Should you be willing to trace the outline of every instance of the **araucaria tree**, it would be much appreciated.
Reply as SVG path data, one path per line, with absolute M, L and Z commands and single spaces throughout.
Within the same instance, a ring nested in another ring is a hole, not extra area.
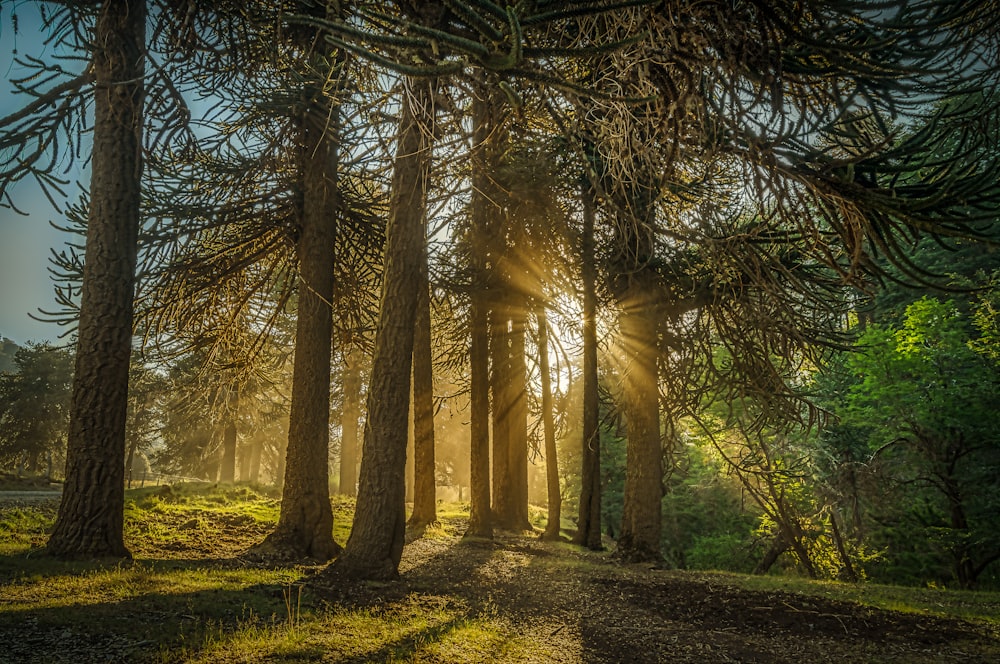
M 129 556 L 123 540 L 124 468 L 129 365 L 132 335 L 134 285 L 140 217 L 146 10 L 146 0 L 108 1 L 101 4 L 91 38 L 95 114 L 88 224 L 67 454 L 66 477 L 59 513 L 47 549 L 57 556 Z

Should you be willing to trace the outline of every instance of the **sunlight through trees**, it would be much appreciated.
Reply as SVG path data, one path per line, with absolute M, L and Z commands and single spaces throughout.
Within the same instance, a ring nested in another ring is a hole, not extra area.
M 284 488 L 278 524 L 251 552 L 260 559 L 332 561 L 322 578 L 396 579 L 405 542 L 435 528 L 439 497 L 468 501 L 470 539 L 533 531 L 531 504 L 547 504 L 544 538 L 613 551 L 620 560 L 685 566 L 723 560 L 762 572 L 784 565 L 812 577 L 907 577 L 916 560 L 966 587 L 1000 577 L 991 502 L 968 497 L 996 492 L 1000 477 L 964 465 L 991 466 L 999 449 L 988 431 L 996 356 L 996 226 L 1000 187 L 996 3 L 940 2 L 671 2 L 326 2 L 64 1 L 45 4 L 43 31 L 82 64 L 76 74 L 55 60 L 20 58 L 29 75 L 11 82 L 28 102 L 0 121 L 0 204 L 14 210 L 13 184 L 37 179 L 60 211 L 71 245 L 52 254 L 57 304 L 45 314 L 73 329 L 76 365 L 65 445 L 59 407 L 1 437 L 0 460 L 40 468 L 40 455 L 66 456 L 64 500 L 47 548 L 58 556 L 128 556 L 122 535 L 124 468 L 140 456 L 176 475 L 229 483 L 267 480 Z M 1 421 L 20 423 L 17 404 L 31 396 L 26 351 L 2 386 Z M 67 202 L 59 166 L 88 161 L 93 177 L 77 203 Z M 343 546 L 335 540 L 331 492 L 357 498 L 349 536 Z M 951 382 L 949 396 L 911 393 L 938 380 Z M 905 535 L 885 524 L 890 518 L 920 524 Z

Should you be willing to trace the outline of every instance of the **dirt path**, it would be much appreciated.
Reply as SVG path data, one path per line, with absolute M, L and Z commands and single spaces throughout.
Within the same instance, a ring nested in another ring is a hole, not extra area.
M 463 542 L 453 538 L 417 540 L 404 549 L 400 582 L 371 588 L 341 589 L 350 604 L 375 604 L 415 595 L 466 604 L 474 612 L 498 615 L 522 635 L 552 645 L 552 662 L 791 662 L 891 662 L 924 663 L 1000 661 L 1000 639 L 966 622 L 875 610 L 850 603 L 786 593 L 748 591 L 727 584 L 724 576 L 618 565 L 607 555 L 578 550 L 567 545 L 544 543 L 533 537 L 500 536 L 493 542 Z
M 0 505 L 32 504 L 60 498 L 62 494 L 61 490 L 35 490 L 33 491 L 0 491 Z

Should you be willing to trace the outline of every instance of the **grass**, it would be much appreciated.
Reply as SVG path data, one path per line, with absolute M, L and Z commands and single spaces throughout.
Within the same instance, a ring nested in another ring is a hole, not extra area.
M 909 613 L 961 619 L 988 624 L 993 630 L 1000 630 L 1000 591 L 971 591 L 937 588 L 921 588 L 894 586 L 872 583 L 853 583 L 814 580 L 791 576 L 768 576 L 746 575 L 724 572 L 704 573 L 708 578 L 744 589 L 768 592 L 789 592 L 854 603 L 874 608 Z
M 526 662 L 553 657 L 551 639 L 525 633 L 487 605 L 471 607 L 458 598 L 435 595 L 433 589 L 372 607 L 334 601 L 303 581 L 318 568 L 305 566 L 248 566 L 235 556 L 259 540 L 277 523 L 279 498 L 264 487 L 204 485 L 141 488 L 127 492 L 126 537 L 136 559 L 128 562 L 64 562 L 45 557 L 39 551 L 55 518 L 55 503 L 0 508 L 0 641 L 23 644 L 14 661 L 93 661 L 100 658 L 140 662 L 319 661 Z M 796 578 L 691 572 L 709 582 L 765 592 L 791 592 L 847 601 L 878 608 L 978 621 L 1000 630 L 1000 593 L 906 588 L 868 584 L 817 582 Z M 570 544 L 552 543 L 552 556 L 536 559 L 552 579 L 572 566 L 593 564 Z M 460 535 L 468 505 L 441 504 L 437 522 L 428 527 L 425 537 L 448 538 Z M 352 519 L 353 501 L 334 498 L 336 539 L 343 543 Z M 533 509 L 531 522 L 540 531 L 544 524 L 543 514 Z M 378 584 L 367 584 L 367 590 L 378 592 Z M 78 650 L 92 647 L 92 657 Z
M 247 567 L 231 557 L 260 539 L 277 522 L 280 500 L 271 491 L 255 487 L 201 484 L 137 489 L 126 491 L 125 540 L 137 559 L 126 562 L 69 562 L 50 559 L 39 552 L 55 519 L 54 503 L 0 509 L 0 639 L 8 643 L 24 630 L 58 650 L 58 639 L 67 638 L 84 648 L 72 635 L 81 635 L 102 658 L 110 652 L 130 661 L 173 662 L 265 661 L 521 661 L 536 659 L 545 646 L 520 637 L 498 617 L 445 599 L 414 595 L 376 609 L 350 609 L 328 604 L 300 583 L 313 568 L 295 566 Z M 440 520 L 430 528 L 431 536 L 445 538 L 458 534 L 456 520 L 467 514 L 457 505 L 442 505 Z M 335 539 L 345 542 L 353 511 L 353 500 L 334 497 Z M 34 656 L 25 650 L 25 661 L 48 661 L 55 654 L 35 645 Z M 216 551 L 214 556 L 192 558 L 199 551 Z

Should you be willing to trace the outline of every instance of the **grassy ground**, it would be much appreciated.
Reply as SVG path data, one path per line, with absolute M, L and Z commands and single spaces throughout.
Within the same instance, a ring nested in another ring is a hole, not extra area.
M 0 504 L 0 644 L 0 662 L 405 662 L 615 661 L 617 650 L 637 641 L 629 630 L 643 628 L 651 661 L 661 659 L 663 643 L 674 643 L 673 661 L 713 661 L 693 650 L 710 632 L 715 642 L 729 643 L 719 635 L 747 634 L 726 653 L 740 661 L 777 661 L 766 654 L 798 635 L 800 615 L 833 616 L 828 641 L 840 631 L 872 641 L 836 661 L 881 661 L 880 638 L 896 644 L 900 657 L 886 661 L 948 661 L 937 656 L 955 654 L 956 661 L 989 661 L 1000 652 L 1000 594 L 809 582 L 795 579 L 711 573 L 667 572 L 616 566 L 607 554 L 585 553 L 565 543 L 540 544 L 533 535 L 489 543 L 460 543 L 464 515 L 462 505 L 442 505 L 439 522 L 404 551 L 403 581 L 392 584 L 356 583 L 330 584 L 315 565 L 262 566 L 239 556 L 264 536 L 277 520 L 279 501 L 274 494 L 260 487 L 192 485 L 132 490 L 127 493 L 126 540 L 136 559 L 128 562 L 62 562 L 45 557 L 40 551 L 55 515 L 56 501 Z M 762 627 L 725 614 L 742 602 L 750 613 L 785 603 L 791 609 Z M 334 500 L 336 539 L 345 543 L 353 506 L 349 500 Z M 944 636 L 910 649 L 907 630 L 936 630 Z M 878 634 L 854 629 L 855 613 L 865 625 L 886 623 Z M 831 647 L 819 640 L 814 652 L 824 653 Z M 725 598 L 719 609 L 710 609 L 714 597 Z M 651 614 L 649 603 L 663 607 L 660 614 Z M 587 641 L 603 628 L 600 643 Z M 698 595 L 698 602 L 672 604 Z M 774 630 L 774 643 L 760 636 Z
M 277 521 L 280 500 L 272 493 L 259 487 L 203 485 L 149 488 L 127 491 L 125 535 L 135 560 L 126 562 L 62 562 L 44 556 L 41 550 L 55 517 L 57 502 L 0 505 L 0 642 L 19 644 L 14 652 L 0 653 L 0 662 L 113 661 L 191 662 L 266 661 L 411 661 L 415 656 L 432 661 L 531 661 L 538 652 L 520 641 L 494 614 L 480 612 L 474 616 L 460 603 L 432 597 L 415 597 L 376 608 L 333 606 L 305 588 L 304 580 L 319 568 L 308 566 L 260 567 L 238 558 L 247 547 L 261 540 Z M 335 539 L 345 543 L 354 505 L 349 500 L 335 499 Z M 445 507 L 442 522 L 429 528 L 424 537 L 452 537 Z

